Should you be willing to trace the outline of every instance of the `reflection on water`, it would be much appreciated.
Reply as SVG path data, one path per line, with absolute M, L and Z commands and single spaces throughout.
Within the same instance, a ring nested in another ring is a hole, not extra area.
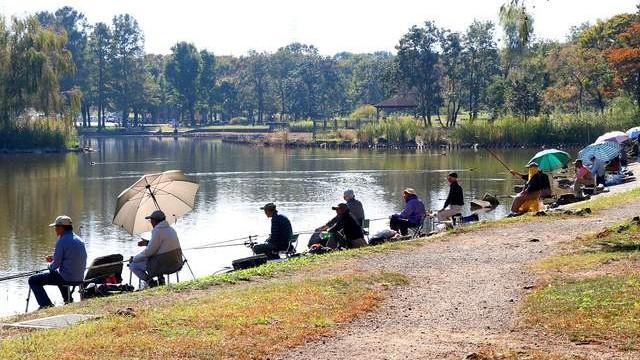
M 252 234 L 267 234 L 270 222 L 258 208 L 266 202 L 274 201 L 281 212 L 291 219 L 295 232 L 309 230 L 322 224 L 333 215 L 330 207 L 339 202 L 345 189 L 352 188 L 364 205 L 367 218 L 382 218 L 402 208 L 401 191 L 406 187 L 414 187 L 430 209 L 440 209 L 448 189 L 444 179 L 447 172 L 454 170 L 459 173 L 467 202 L 488 192 L 503 195 L 511 193 L 513 182 L 504 169 L 484 151 L 455 151 L 443 156 L 440 151 L 408 152 L 380 152 L 364 150 L 343 151 L 316 149 L 289 150 L 232 145 L 208 140 L 157 138 L 120 138 L 116 139 L 87 139 L 84 145 L 96 148 L 98 152 L 90 154 L 0 155 L 0 192 L 4 199 L 0 208 L 0 276 L 44 267 L 43 257 L 51 252 L 55 239 L 47 226 L 58 214 L 69 214 L 74 220 L 78 231 L 87 244 L 89 259 L 110 253 L 122 253 L 126 258 L 138 252 L 137 239 L 111 224 L 117 195 L 143 174 L 180 168 L 200 183 L 195 210 L 176 224 L 184 248 Z M 247 248 L 241 246 L 185 252 L 197 276 L 209 274 L 230 263 L 235 258 L 251 255 Z M 27 291 L 26 279 L 0 283 L 0 315 L 21 311 Z M 505 161 L 515 166 L 524 164 L 534 151 L 517 150 L 501 153 Z M 481 216 L 491 218 L 504 215 L 508 207 L 503 206 Z M 388 225 L 384 220 L 371 223 L 374 233 Z M 51 290 L 52 298 L 60 302 L 60 295 Z M 302 235 L 301 246 L 305 245 L 308 235 Z

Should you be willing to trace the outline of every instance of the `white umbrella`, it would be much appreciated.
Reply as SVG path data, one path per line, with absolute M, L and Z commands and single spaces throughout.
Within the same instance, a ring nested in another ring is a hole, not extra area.
M 627 140 L 629 140 L 629 136 L 625 133 L 620 131 L 611 131 L 613 132 L 609 132 L 602 135 L 596 139 L 595 143 L 612 142 L 621 143 Z
M 166 215 L 168 223 L 174 223 L 178 217 L 185 214 L 193 209 L 195 201 L 195 196 L 199 186 L 178 170 L 172 170 L 161 173 L 144 175 L 135 183 L 124 191 L 118 196 L 113 223 L 122 227 L 132 235 L 150 231 L 153 227 L 144 217 L 156 210 L 162 210 Z

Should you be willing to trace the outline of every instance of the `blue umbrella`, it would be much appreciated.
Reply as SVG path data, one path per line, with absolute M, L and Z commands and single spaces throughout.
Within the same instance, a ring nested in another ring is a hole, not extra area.
M 577 159 L 582 160 L 584 164 L 588 165 L 591 164 L 590 157 L 595 156 L 599 160 L 604 162 L 609 161 L 619 156 L 621 149 L 620 144 L 616 143 L 618 142 L 609 141 L 604 142 L 592 144 L 586 147 L 579 152 Z
M 640 137 L 640 127 L 634 127 L 630 129 L 625 133 L 629 136 L 630 139 L 638 139 L 636 138 Z

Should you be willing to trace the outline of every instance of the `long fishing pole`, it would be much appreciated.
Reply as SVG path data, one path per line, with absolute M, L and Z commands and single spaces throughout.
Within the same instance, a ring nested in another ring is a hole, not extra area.
M 39 273 L 48 270 L 47 268 L 43 269 L 27 272 L 22 273 L 14 274 L 0 278 L 0 282 L 5 281 L 21 278 L 31 276 Z
M 510 172 L 512 171 L 507 164 L 506 164 L 493 152 L 489 149 L 489 148 L 485 147 L 485 151 L 486 149 L 498 162 Z

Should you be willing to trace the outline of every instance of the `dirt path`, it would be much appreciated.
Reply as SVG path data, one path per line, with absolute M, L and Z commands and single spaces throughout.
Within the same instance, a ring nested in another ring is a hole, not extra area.
M 591 216 L 552 220 L 530 221 L 481 230 L 471 233 L 444 237 L 439 241 L 408 251 L 380 254 L 357 261 L 354 265 L 355 270 L 377 269 L 404 273 L 412 278 L 410 285 L 394 291 L 377 311 L 341 328 L 335 336 L 297 348 L 276 358 L 287 359 L 458 359 L 485 346 L 548 350 L 568 354 L 586 355 L 590 359 L 620 358 L 622 354 L 615 354 L 609 349 L 576 345 L 565 339 L 552 339 L 532 333 L 522 333 L 517 327 L 519 305 L 536 279 L 527 266 L 531 262 L 557 252 L 564 242 L 571 241 L 584 232 L 593 232 L 640 214 L 640 200 L 620 207 L 601 211 Z M 617 190 L 640 185 L 630 184 Z

